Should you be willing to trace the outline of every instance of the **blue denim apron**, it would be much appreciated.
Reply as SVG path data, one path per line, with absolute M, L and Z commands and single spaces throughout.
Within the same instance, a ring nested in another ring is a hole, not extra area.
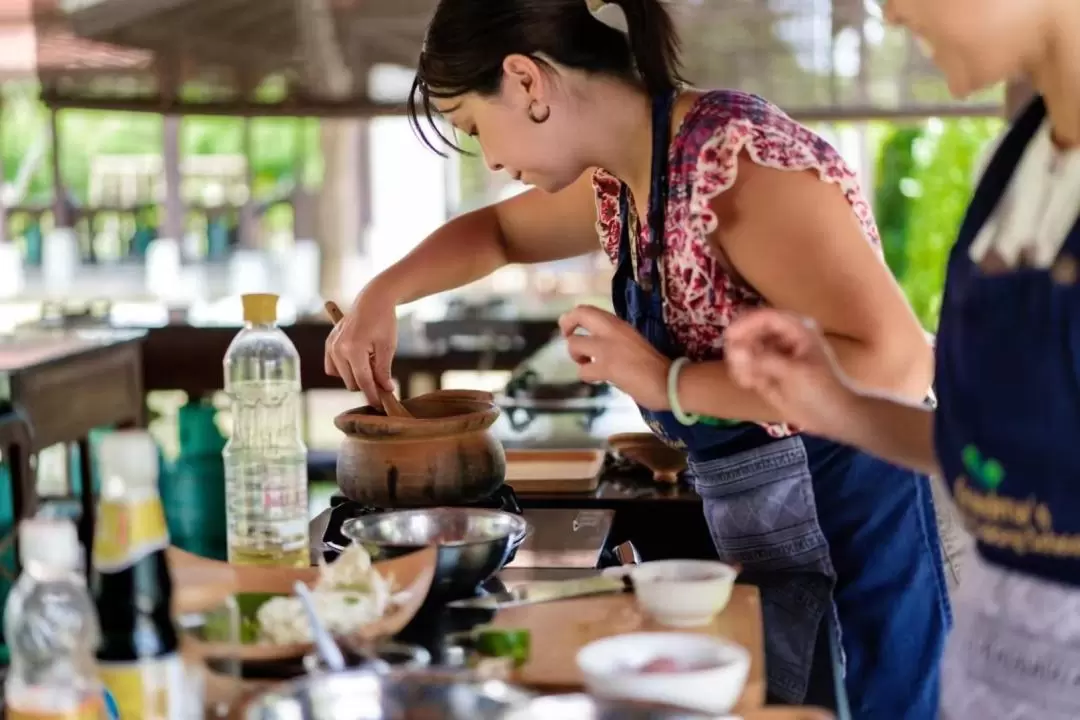
M 937 374 L 939 405 L 935 418 L 936 448 L 945 477 L 975 539 L 980 558 L 978 575 L 960 585 L 956 631 L 950 640 L 944 704 L 950 720 L 1030 717 L 1046 720 L 1080 717 L 1080 489 L 1080 292 L 1075 269 L 1080 256 L 1080 219 L 1075 223 L 1051 269 L 1025 267 L 996 274 L 985 273 L 969 256 L 970 246 L 1003 197 L 1027 147 L 1046 117 L 1045 105 L 1040 98 L 1020 116 L 989 163 L 976 192 L 950 258 L 938 337 Z
M 831 706 L 845 713 L 848 702 L 853 718 L 923 720 L 936 717 L 940 658 L 950 617 L 929 479 L 895 467 L 844 446 L 806 435 L 775 439 L 756 423 L 715 423 L 684 426 L 669 412 L 641 411 L 645 420 L 666 442 L 688 450 L 691 470 L 720 559 L 743 565 L 744 578 L 761 587 L 768 687 L 771 698 L 791 705 L 809 702 Z M 632 259 L 629 192 L 624 185 L 620 198 L 622 225 L 619 259 L 613 282 L 613 302 L 617 315 L 634 326 L 655 348 L 672 359 L 683 354 L 664 322 L 659 262 L 652 262 L 648 277 L 639 283 Z M 653 101 L 653 171 L 648 220 L 651 238 L 647 258 L 656 261 L 661 256 L 668 185 L 668 149 L 673 97 Z M 844 682 L 838 693 L 828 686 L 833 669 Z M 834 645 L 838 635 L 842 653 Z

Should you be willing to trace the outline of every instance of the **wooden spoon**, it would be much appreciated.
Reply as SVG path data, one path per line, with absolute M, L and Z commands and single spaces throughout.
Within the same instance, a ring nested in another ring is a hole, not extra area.
M 401 403 L 392 391 L 379 387 L 378 391 L 380 395 L 378 399 L 387 415 L 393 417 L 397 417 L 412 418 L 413 416 Z M 336 303 L 332 301 L 325 301 L 324 307 L 329 317 L 335 325 L 343 319 L 344 315 Z

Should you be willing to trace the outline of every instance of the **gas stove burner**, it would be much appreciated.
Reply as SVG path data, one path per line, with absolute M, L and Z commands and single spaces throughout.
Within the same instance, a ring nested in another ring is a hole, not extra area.
M 553 404 L 533 403 L 526 407 L 516 405 L 508 403 L 499 402 L 500 408 L 504 410 L 511 429 L 519 433 L 525 432 L 539 417 L 555 415 L 578 415 L 580 427 L 587 433 L 591 432 L 596 420 L 602 416 L 607 411 L 607 407 L 591 405 L 585 407 L 557 401 Z
M 611 387 L 606 383 L 587 383 L 579 381 L 561 382 L 544 382 L 536 371 L 530 369 L 514 377 L 506 386 L 504 394 L 510 398 L 543 401 L 592 400 L 610 395 Z
M 322 551 L 324 559 L 331 563 L 351 542 L 342 532 L 343 525 L 348 519 L 397 510 L 411 509 L 406 507 L 392 508 L 380 508 L 352 501 L 340 494 L 336 494 L 330 498 L 330 514 L 322 539 Z M 487 498 L 473 503 L 462 504 L 461 506 L 497 510 L 522 516 L 523 512 L 512 486 L 503 484 Z M 511 561 L 516 553 L 516 547 L 507 562 Z

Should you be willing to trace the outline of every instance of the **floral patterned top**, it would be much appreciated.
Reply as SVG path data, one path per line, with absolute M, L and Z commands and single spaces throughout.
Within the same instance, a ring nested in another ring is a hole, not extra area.
M 735 184 L 740 156 L 759 165 L 787 171 L 815 170 L 822 180 L 838 184 L 859 220 L 867 241 L 880 248 L 880 239 L 869 203 L 864 198 L 855 173 L 828 142 L 792 119 L 775 106 L 758 96 L 730 90 L 721 90 L 704 93 L 690 108 L 669 149 L 669 188 L 663 252 L 659 260 L 665 320 L 673 339 L 694 362 L 722 358 L 724 329 L 745 309 L 765 305 L 764 298 L 726 271 L 707 241 L 719 224 L 710 202 Z M 613 263 L 617 264 L 622 229 L 619 208 L 620 180 L 604 170 L 596 170 L 593 181 L 598 211 L 597 228 L 601 245 Z M 647 224 L 641 222 L 641 232 L 636 239 L 637 281 L 650 275 L 653 262 L 646 250 L 650 239 Z M 764 425 L 770 434 L 782 438 L 794 430 L 784 425 Z

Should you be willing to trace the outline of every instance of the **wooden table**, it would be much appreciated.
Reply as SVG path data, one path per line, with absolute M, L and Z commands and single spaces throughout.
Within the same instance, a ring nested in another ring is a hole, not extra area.
M 8 407 L 27 426 L 29 446 L 18 450 L 20 460 L 11 467 L 16 520 L 34 515 L 39 502 L 31 457 L 45 448 L 60 443 L 77 443 L 80 451 L 80 501 L 82 513 L 79 525 L 80 540 L 87 549 L 92 545 L 95 501 L 91 475 L 91 458 L 88 437 L 91 430 L 104 427 L 144 426 L 145 422 L 141 345 L 145 333 L 141 331 L 95 330 L 57 330 L 53 331 L 28 331 L 0 341 L 0 405 Z
M 607 637 L 626 633 L 666 631 L 640 611 L 632 594 L 580 598 L 541 604 L 512 607 L 499 611 L 491 624 L 500 627 L 529 629 L 533 638 L 530 659 L 513 677 L 515 682 L 544 693 L 581 692 L 584 684 L 575 660 L 578 651 L 588 643 Z M 764 663 L 764 634 L 759 591 L 753 586 L 736 584 L 727 607 L 711 624 L 691 631 L 725 638 L 747 649 L 752 657 L 749 676 L 742 696 L 736 708 L 737 712 L 756 710 L 764 706 L 766 690 Z

